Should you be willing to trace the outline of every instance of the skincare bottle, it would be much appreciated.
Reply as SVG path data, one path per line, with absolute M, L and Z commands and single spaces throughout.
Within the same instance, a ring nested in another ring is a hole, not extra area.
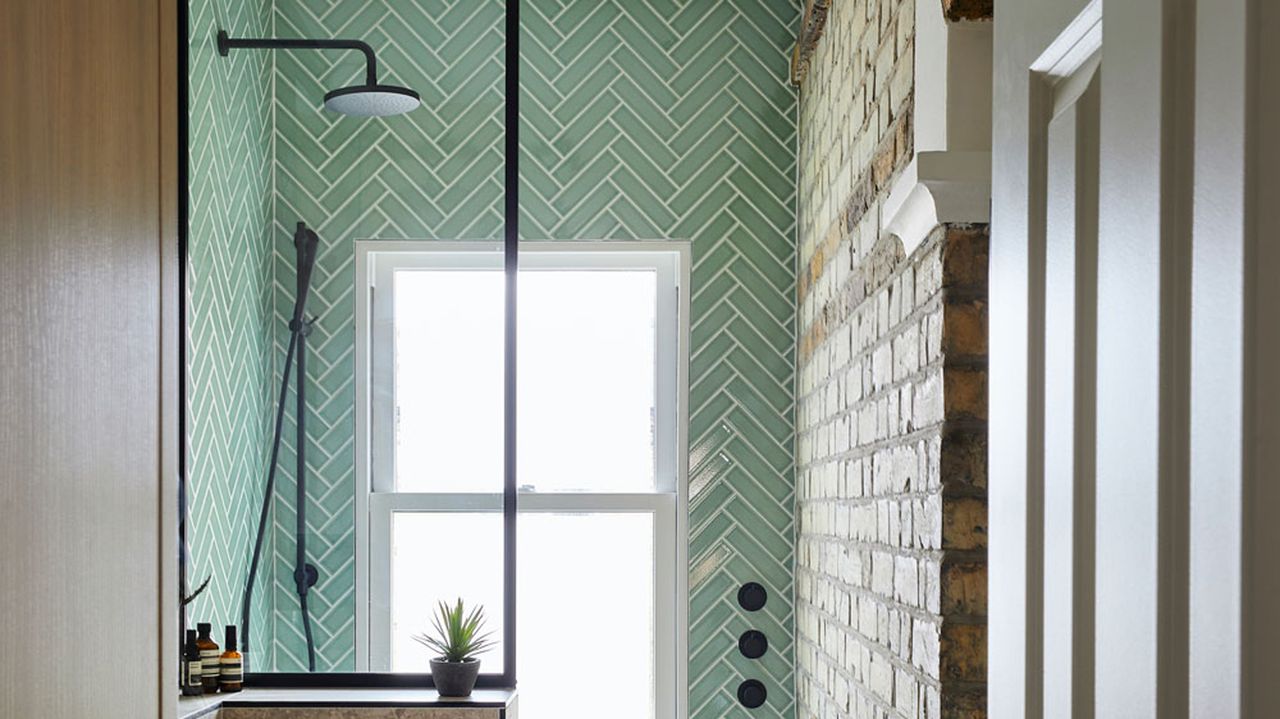
M 238 650 L 236 625 L 228 625 L 225 629 L 225 650 L 220 659 L 219 687 L 223 693 L 241 692 L 243 676 L 242 657 Z
M 200 650 L 201 668 L 203 689 L 205 694 L 212 694 L 217 692 L 219 684 L 219 658 L 221 654 L 221 650 L 211 637 L 211 623 L 199 623 L 197 643 Z
M 182 694 L 186 696 L 198 696 L 203 694 L 201 655 L 197 642 L 196 630 L 186 630 L 184 650 L 181 665 L 180 679 Z

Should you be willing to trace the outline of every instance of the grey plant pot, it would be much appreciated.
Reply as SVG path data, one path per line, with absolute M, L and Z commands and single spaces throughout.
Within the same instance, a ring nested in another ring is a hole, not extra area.
M 463 662 L 449 662 L 442 659 L 432 659 L 430 663 L 431 671 L 436 690 L 443 697 L 466 697 L 472 693 L 479 673 L 480 659 L 473 658 Z

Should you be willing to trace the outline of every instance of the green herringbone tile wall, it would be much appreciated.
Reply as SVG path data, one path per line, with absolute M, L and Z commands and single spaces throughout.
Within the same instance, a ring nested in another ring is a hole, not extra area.
M 690 458 L 690 716 L 701 718 L 793 715 L 792 629 L 794 221 L 795 97 L 786 79 L 796 11 L 789 0 L 526 0 L 522 6 L 522 232 L 529 238 L 663 238 L 692 240 L 694 255 L 691 295 Z M 737 586 L 750 579 L 764 583 L 772 597 L 766 610 L 748 617 L 735 604 Z M 736 686 L 747 676 L 762 679 L 770 692 L 766 706 L 750 713 L 736 703 Z M 737 636 L 753 626 L 770 636 L 770 651 L 761 661 L 746 660 L 737 651 Z
M 208 590 L 189 607 L 188 622 L 211 621 L 221 638 L 221 625 L 239 622 L 240 605 L 266 464 L 272 371 L 269 231 L 271 219 L 271 63 L 260 53 L 238 53 L 228 58 L 218 57 L 214 41 L 218 27 L 243 35 L 263 35 L 270 24 L 270 5 L 264 0 L 192 0 L 189 7 L 189 132 L 190 191 L 187 284 L 188 318 L 187 410 L 188 414 L 189 582 L 193 590 L 206 575 L 213 574 Z
M 274 109 L 276 128 L 274 218 L 276 352 L 284 353 L 295 278 L 292 232 L 299 219 L 314 227 L 322 239 L 308 310 L 319 317 L 309 341 L 308 555 L 322 577 L 309 596 L 319 671 L 351 671 L 355 668 L 354 522 L 354 241 L 360 239 L 447 238 L 495 238 L 501 228 L 503 4 L 498 0 L 457 0 L 453 2 L 302 0 L 274 4 L 275 35 L 282 37 L 357 37 L 370 43 L 378 53 L 380 81 L 412 87 L 422 94 L 423 106 L 409 115 L 382 119 L 349 118 L 320 110 L 324 90 L 351 84 L 363 78 L 363 58 L 348 52 L 276 53 Z M 293 406 L 291 398 L 273 517 L 271 581 L 274 616 L 273 667 L 280 672 L 305 669 L 306 651 L 292 577 L 295 548 Z
M 704 719 L 748 715 L 734 700 L 736 685 L 748 675 L 768 683 L 771 701 L 750 716 L 793 716 L 791 578 L 793 495 L 794 195 L 795 97 L 785 78 L 797 12 L 791 0 L 525 0 L 523 34 L 522 230 L 529 239 L 635 238 L 688 239 L 693 241 L 691 416 L 691 715 Z M 353 242 L 358 239 L 497 239 L 501 225 L 503 3 L 499 0 L 383 0 L 375 2 L 278 1 L 273 16 L 276 36 L 361 37 L 376 47 L 385 79 L 422 92 L 424 107 L 407 116 L 375 120 L 336 117 L 317 108 L 324 89 L 352 83 L 361 74 L 360 57 L 342 53 L 277 53 L 275 60 L 275 345 L 281 355 L 293 279 L 292 227 L 301 218 L 316 227 L 322 240 L 311 309 L 322 317 L 312 338 L 310 496 L 311 554 L 324 577 L 312 595 L 320 670 L 349 670 L 354 667 L 353 406 Z M 290 576 L 293 558 L 292 448 L 286 440 L 274 520 L 274 669 L 297 670 L 305 657 Z M 760 580 L 772 594 L 767 611 L 745 616 L 732 600 L 739 583 Z M 771 650 L 763 662 L 746 661 L 736 651 L 737 635 L 752 625 L 770 634 Z

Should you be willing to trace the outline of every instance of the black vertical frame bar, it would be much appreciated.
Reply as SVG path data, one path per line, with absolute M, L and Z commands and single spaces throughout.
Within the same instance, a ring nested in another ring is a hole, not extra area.
M 504 480 L 503 503 L 504 553 L 503 680 L 506 686 L 516 687 L 516 593 L 517 411 L 517 310 L 519 211 L 518 193 L 519 125 L 519 6 L 520 0 L 507 0 L 505 15 L 505 125 L 504 174 L 504 267 L 505 293 L 504 334 Z
M 186 411 L 187 385 L 187 277 L 190 203 L 189 178 L 189 0 L 176 0 L 177 72 L 177 142 L 178 184 L 177 192 L 178 288 L 178 372 L 177 387 L 178 451 L 177 456 L 178 508 L 178 556 L 174 558 L 178 562 L 179 624 L 178 640 L 180 653 L 186 626 L 186 610 L 182 602 L 188 592 L 187 565 L 187 415 Z

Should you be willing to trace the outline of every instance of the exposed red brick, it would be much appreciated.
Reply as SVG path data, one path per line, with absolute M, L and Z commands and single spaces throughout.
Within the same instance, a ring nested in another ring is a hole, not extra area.
M 944 388 L 944 411 L 947 420 L 966 419 L 987 420 L 987 383 L 985 370 L 962 367 L 945 367 L 943 372 Z
M 943 287 L 969 286 L 985 290 L 988 281 L 989 261 L 989 232 L 986 225 L 964 226 L 947 226 L 947 237 L 942 251 L 943 261 Z
M 986 677 L 986 626 L 979 624 L 964 624 L 952 622 L 945 622 L 942 627 L 939 654 L 943 684 L 950 681 L 983 682 Z
M 912 131 L 912 114 L 909 104 L 902 112 L 896 125 L 894 136 L 895 140 L 895 151 L 898 163 L 905 164 L 910 161 L 913 150 L 914 133 Z
M 964 561 L 962 562 L 944 562 L 941 571 L 941 591 L 940 610 L 944 617 L 964 616 L 969 617 L 986 616 L 987 598 L 987 571 L 985 562 L 977 561 Z
M 943 484 L 944 490 L 954 494 L 971 494 L 984 492 L 987 484 L 987 435 L 985 426 L 962 426 L 947 428 L 942 438 L 940 458 L 940 480 Z
M 942 0 L 942 4 L 944 15 L 949 21 L 970 20 L 992 20 L 994 16 L 994 0 Z
M 983 299 L 955 300 L 949 299 L 945 302 L 942 340 L 943 352 L 950 357 L 958 356 L 973 357 L 987 355 L 987 343 L 988 323 L 987 302 Z
M 873 182 L 877 190 L 885 188 L 895 168 L 896 152 L 892 136 L 878 148 L 871 165 Z
M 987 719 L 985 693 L 974 687 L 961 687 L 945 686 L 942 695 L 941 719 Z
M 790 71 L 791 83 L 797 86 L 801 85 L 807 72 L 809 61 L 825 28 L 830 0 L 807 0 L 796 43 L 793 49 Z
M 956 497 L 943 501 L 942 541 L 944 549 L 967 550 L 985 549 L 987 545 L 987 510 L 985 500 L 973 497 Z

